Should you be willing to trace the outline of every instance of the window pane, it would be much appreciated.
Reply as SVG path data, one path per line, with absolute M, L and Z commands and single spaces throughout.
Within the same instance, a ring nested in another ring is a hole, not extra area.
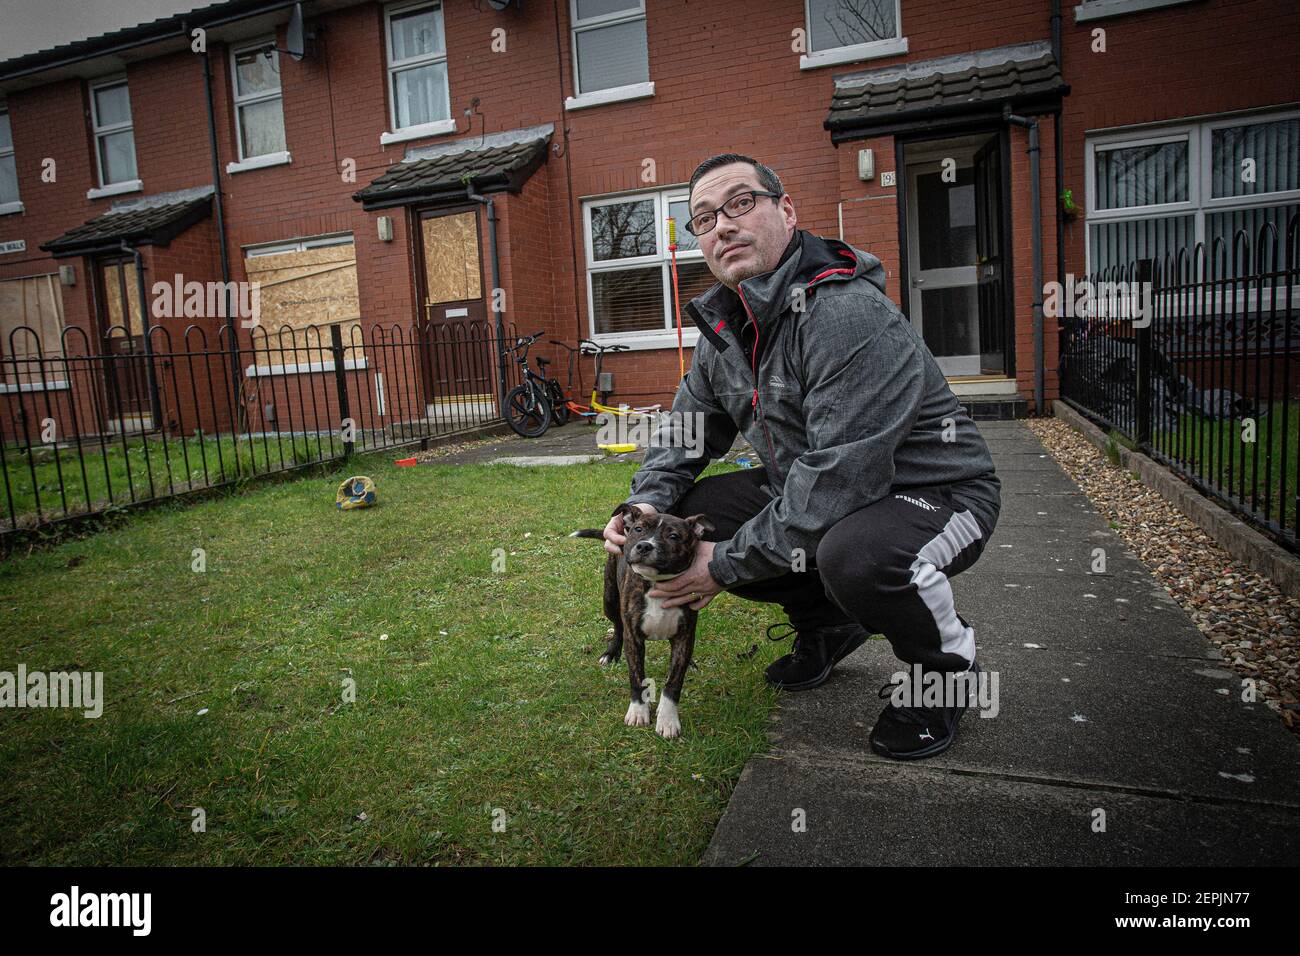
M 646 268 L 591 273 L 595 329 L 597 334 L 630 332 L 651 330 L 658 331 L 665 329 L 665 313 L 663 295 L 663 266 L 657 265 Z
M 717 281 L 706 264 L 700 260 L 678 261 L 678 283 L 680 304 L 683 310 L 682 321 L 684 331 L 693 326 L 694 322 L 684 311 L 687 303 L 712 287 Z M 676 319 L 672 318 L 674 328 Z
M 898 37 L 895 0 L 809 0 L 809 30 L 812 52 L 820 51 Z
M 581 93 L 585 93 L 637 83 L 647 82 L 649 78 L 645 19 L 578 32 L 576 36 L 578 54 L 579 76 L 578 86 Z
M 657 247 L 654 214 L 655 202 L 651 199 L 604 205 L 591 209 L 592 254 L 595 261 L 616 259 L 657 254 Z
M 1212 131 L 1212 196 L 1216 198 L 1250 195 L 1300 188 L 1300 118 L 1217 129 Z M 1253 169 L 1245 167 L 1245 160 L 1252 160 Z M 1254 178 L 1254 182 L 1246 180 L 1248 175 Z
M 433 7 L 393 16 L 390 22 L 391 59 L 395 62 L 416 56 L 442 53 L 444 46 L 440 8 Z
M 1165 256 L 1174 257 L 1180 249 L 1186 249 L 1190 255 L 1195 239 L 1194 230 L 1194 217 L 1189 215 L 1146 219 L 1096 225 L 1091 227 L 1091 268 L 1096 274 L 1112 266 L 1126 266 L 1141 258 L 1154 258 L 1162 261 Z
M 11 128 L 9 114 L 6 112 L 0 112 L 0 151 L 12 148 L 13 144 L 12 141 Z
M 446 88 L 446 63 L 436 63 L 394 73 L 394 94 L 397 107 L 397 123 L 399 129 L 449 119 Z
M 129 122 L 131 120 L 128 91 L 125 83 L 114 86 L 94 90 L 97 123 L 100 127 Z
M 690 218 L 687 199 L 673 201 L 669 205 L 669 213 L 676 221 L 676 236 L 679 251 L 699 249 L 697 237 L 688 232 L 685 227 Z
M 270 47 L 238 53 L 235 58 L 238 94 L 243 95 L 280 90 L 280 77 L 278 71 L 278 55 Z
M 1096 154 L 1096 207 L 1101 210 L 1188 201 L 1188 145 L 1186 141 L 1113 149 L 1097 149 Z
M 278 98 L 246 105 L 240 108 L 240 118 L 243 149 L 243 158 L 249 158 L 286 150 L 283 120 L 282 99 Z
M 920 264 L 921 269 L 969 266 L 976 265 L 976 248 L 974 171 L 970 166 L 956 170 L 956 182 L 944 182 L 940 171 L 917 175 L 917 206 Z
M 17 182 L 15 156 L 10 155 L 0 156 L 0 204 L 17 202 L 19 198 Z
M 133 134 L 129 129 L 121 132 L 109 134 L 100 138 L 101 167 L 103 172 L 103 184 L 108 185 L 137 179 Z
M 637 0 L 577 0 L 577 18 L 581 20 L 621 12 L 639 11 L 640 6 Z

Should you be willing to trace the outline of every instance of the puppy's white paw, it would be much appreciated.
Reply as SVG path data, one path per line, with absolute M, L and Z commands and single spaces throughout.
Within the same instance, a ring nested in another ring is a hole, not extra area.
M 598 663 L 603 666 L 606 666 L 613 662 L 613 655 L 606 653 L 600 656 Z
M 650 709 L 648 704 L 639 702 L 631 702 L 625 716 L 625 724 L 629 726 L 649 726 L 649 719 Z
M 681 733 L 681 726 L 678 709 L 674 701 L 666 696 L 661 696 L 658 706 L 656 725 L 655 729 L 658 734 L 666 739 L 677 738 Z

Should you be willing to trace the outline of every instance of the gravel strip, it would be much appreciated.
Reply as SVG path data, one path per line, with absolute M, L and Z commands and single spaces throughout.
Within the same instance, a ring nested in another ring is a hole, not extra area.
M 1157 492 L 1141 484 L 1129 471 L 1113 466 L 1102 452 L 1061 419 L 1028 419 L 1029 427 L 1067 473 L 1205 635 L 1220 649 L 1227 663 L 1244 678 L 1255 679 L 1259 699 L 1278 713 L 1289 730 L 1300 735 L 1300 601 L 1283 595 L 1271 580 L 1237 563 L 1202 530 Z

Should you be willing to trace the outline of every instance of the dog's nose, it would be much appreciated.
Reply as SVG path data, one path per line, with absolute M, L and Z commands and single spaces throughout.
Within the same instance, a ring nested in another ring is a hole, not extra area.
M 638 555 L 647 553 L 654 549 L 651 543 L 647 541 L 640 541 L 634 545 L 632 549 L 633 553 Z

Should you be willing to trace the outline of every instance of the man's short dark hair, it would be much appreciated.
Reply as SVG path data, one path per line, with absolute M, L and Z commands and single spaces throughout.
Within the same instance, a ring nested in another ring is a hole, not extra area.
M 688 194 L 688 207 L 690 202 L 690 197 L 698 180 L 713 170 L 734 163 L 747 163 L 755 169 L 760 186 L 764 190 L 784 195 L 784 189 L 780 179 L 772 169 L 750 157 L 735 153 L 723 153 L 712 156 L 700 164 L 691 176 Z

